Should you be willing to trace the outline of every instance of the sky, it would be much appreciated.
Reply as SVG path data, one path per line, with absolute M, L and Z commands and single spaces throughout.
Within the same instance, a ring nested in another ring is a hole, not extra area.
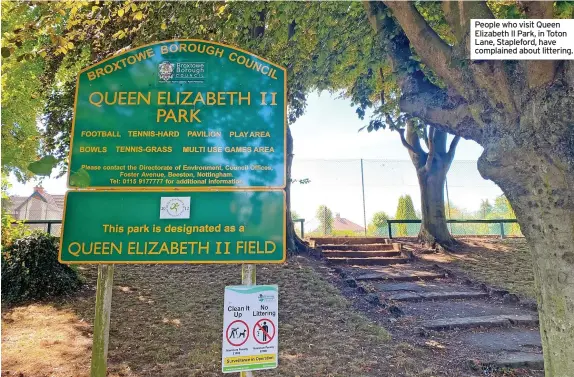
M 309 94 L 307 112 L 291 126 L 294 143 L 294 158 L 291 176 L 296 179 L 310 178 L 311 183 L 303 184 L 295 183 L 292 187 L 292 209 L 310 222 L 305 228 L 313 227 L 313 217 L 318 206 L 324 204 L 342 216 L 363 226 L 364 221 L 361 170 L 361 159 L 363 159 L 363 177 L 365 184 L 365 204 L 367 223 L 375 212 L 383 210 L 393 217 L 399 195 L 411 194 L 416 208 L 421 208 L 416 174 L 407 152 L 400 142 L 399 134 L 385 129 L 370 133 L 358 130 L 368 122 L 358 118 L 349 100 L 325 92 Z M 478 209 L 481 199 L 493 200 L 502 193 L 494 183 L 482 179 L 476 168 L 476 162 L 483 149 L 475 142 L 462 139 L 458 146 L 453 164 L 447 176 L 450 202 L 461 208 L 473 211 Z M 42 179 L 41 184 L 50 194 L 64 194 L 66 190 L 66 176 L 59 178 Z M 8 191 L 12 195 L 29 196 L 38 182 L 19 183 L 11 176 L 12 188 Z

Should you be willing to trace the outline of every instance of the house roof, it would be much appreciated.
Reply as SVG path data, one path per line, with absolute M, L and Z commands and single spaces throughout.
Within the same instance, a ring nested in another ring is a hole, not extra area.
M 333 225 L 333 229 L 336 230 L 347 230 L 360 232 L 358 231 L 364 231 L 364 227 L 361 226 L 345 218 L 340 217 L 339 213 L 337 213 L 334 219 Z
M 52 195 L 46 192 L 42 187 L 39 186 L 34 188 L 34 192 L 29 196 L 10 196 L 8 204 L 9 209 L 8 210 L 10 214 L 14 214 L 27 205 L 33 199 L 39 200 L 46 203 L 48 210 L 55 213 L 59 213 L 61 217 L 61 212 L 63 211 L 65 195 Z
M 361 226 L 345 218 L 341 217 L 339 213 L 335 213 L 337 214 L 333 220 L 333 231 L 347 231 L 360 232 L 364 232 L 364 227 Z M 318 233 L 324 232 L 320 224 L 313 232 L 320 232 Z

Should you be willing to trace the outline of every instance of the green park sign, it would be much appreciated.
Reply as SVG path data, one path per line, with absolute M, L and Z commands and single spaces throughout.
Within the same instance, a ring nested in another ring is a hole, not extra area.
M 66 194 L 63 224 L 65 230 L 61 236 L 59 261 L 66 264 L 89 263 L 282 263 L 285 259 L 285 195 L 283 191 L 225 191 L 221 192 L 199 191 L 118 191 L 70 191 Z
M 218 43 L 196 40 L 175 40 L 155 43 L 125 51 L 81 71 L 78 77 L 70 149 L 69 186 L 103 189 L 148 188 L 284 188 L 286 180 L 286 69 L 248 52 Z

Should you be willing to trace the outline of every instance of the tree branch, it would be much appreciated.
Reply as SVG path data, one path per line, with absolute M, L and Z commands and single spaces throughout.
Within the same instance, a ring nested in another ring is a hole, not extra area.
M 418 154 L 415 150 L 406 140 L 404 134 L 405 130 L 403 129 L 398 129 L 397 132 L 399 133 L 401 141 L 404 147 L 406 148 L 413 153 Z
M 483 137 L 482 130 L 484 125 L 481 121 L 480 117 L 475 118 L 469 109 L 468 105 L 465 100 L 459 97 L 455 98 L 449 97 L 447 93 L 439 88 L 428 87 L 422 90 L 419 85 L 412 84 L 410 85 L 403 85 L 403 92 L 400 101 L 400 110 L 414 117 L 418 117 L 426 123 L 433 125 L 447 132 L 471 139 L 480 143 Z
M 469 68 L 473 79 L 468 80 L 467 84 L 470 88 L 475 84 L 487 94 L 486 99 L 492 107 L 496 108 L 502 104 L 512 114 L 516 114 L 516 105 L 513 98 L 510 84 L 502 61 L 487 61 L 485 62 L 470 62 Z M 470 24 L 472 19 L 492 19 L 494 16 L 488 7 L 485 1 L 442 1 L 443 11 L 446 19 L 457 39 L 457 44 L 454 48 L 454 55 L 456 60 L 467 60 L 470 53 Z M 480 91 L 472 93 L 475 98 L 464 97 L 471 102 L 481 98 Z
M 429 148 L 428 133 L 428 132 L 426 125 L 423 129 L 423 139 L 427 148 Z
M 397 77 L 397 83 L 401 90 L 401 96 L 399 106 L 402 111 L 408 114 L 419 118 L 428 124 L 435 124 L 437 127 L 453 134 L 458 134 L 466 138 L 481 142 L 483 123 L 478 112 L 471 113 L 466 100 L 460 96 L 439 87 L 426 80 L 423 72 L 419 71 L 410 74 L 400 70 L 400 67 L 408 63 L 411 53 L 410 43 L 404 32 L 400 28 L 394 36 L 383 40 L 383 48 L 387 55 Z M 367 18 L 376 32 L 380 34 L 384 30 L 393 30 L 397 27 L 396 20 L 389 17 L 384 17 L 383 3 L 364 1 L 363 4 L 366 10 Z
M 457 43 L 463 47 L 463 53 L 467 58 L 469 49 L 470 25 L 471 19 L 490 19 L 494 18 L 492 13 L 484 1 L 443 1 L 442 6 L 445 18 L 453 31 L 457 40 Z
M 435 130 L 436 130 L 434 126 L 430 126 L 428 140 L 429 138 L 429 152 L 427 158 L 427 160 L 425 165 L 425 169 L 428 173 L 430 171 L 432 166 L 432 162 L 434 158 L 435 152 L 435 147 L 434 140 Z
M 464 96 L 467 92 L 464 83 L 462 72 L 457 68 L 451 67 L 452 52 L 451 47 L 446 44 L 426 22 L 415 7 L 412 2 L 400 1 L 384 1 L 385 5 L 393 11 L 393 15 L 398 21 L 415 50 L 425 64 L 427 64 L 436 74 L 444 80 L 460 94 Z
M 534 89 L 540 87 L 545 86 L 554 80 L 558 64 L 557 61 L 546 60 L 544 61 L 527 61 L 527 81 L 529 89 Z M 553 17 L 553 1 L 524 1 L 520 3 L 524 6 L 525 12 L 529 19 L 548 19 Z
M 455 136 L 451 142 L 449 149 L 447 154 L 450 162 L 452 162 L 453 159 L 455 154 L 456 148 L 461 138 L 459 135 Z

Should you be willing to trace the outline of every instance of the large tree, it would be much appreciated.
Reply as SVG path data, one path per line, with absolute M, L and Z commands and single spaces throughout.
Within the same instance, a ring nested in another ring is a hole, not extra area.
M 447 174 L 454 158 L 456 147 L 460 139 L 459 135 L 455 136 L 447 148 L 447 133 L 433 126 L 420 125 L 416 126 L 414 120 L 408 120 L 405 135 L 405 129 L 399 129 L 402 143 L 406 147 L 417 174 L 421 198 L 421 210 L 422 214 L 421 225 L 418 236 L 419 240 L 432 247 L 437 243 L 449 249 L 455 242 L 447 227 L 445 208 L 444 191 Z M 421 145 L 421 137 L 429 150 L 425 151 Z
M 494 18 L 492 10 L 483 2 L 460 2 L 443 2 L 442 14 L 454 37 L 454 43 L 450 44 L 438 34 L 414 3 L 402 2 L 365 3 L 366 11 L 373 27 L 384 41 L 383 48 L 392 62 L 400 90 L 400 110 L 443 130 L 476 141 L 485 148 L 477 166 L 483 177 L 493 180 L 503 189 L 516 212 L 523 232 L 529 241 L 533 254 L 535 278 L 538 288 L 539 313 L 547 376 L 565 376 L 574 371 L 574 310 L 574 158 L 574 131 L 572 121 L 574 113 L 574 64 L 570 61 L 561 62 L 547 61 L 470 61 L 468 48 L 471 18 Z M 530 18 L 552 18 L 554 14 L 553 2 L 522 3 L 523 14 Z M 404 70 L 414 49 L 424 66 L 411 72 Z
M 509 199 L 532 249 L 547 376 L 566 376 L 574 369 L 574 273 L 574 133 L 572 123 L 574 112 L 574 63 L 570 61 L 469 61 L 469 26 L 472 18 L 517 17 L 539 18 L 572 17 L 572 2 L 385 2 L 346 3 L 342 2 L 270 3 L 224 2 L 142 2 L 124 1 L 99 3 L 77 2 L 17 3 L 12 10 L 31 16 L 33 20 L 13 29 L 15 41 L 6 47 L 12 48 L 9 60 L 23 56 L 17 43 L 34 44 L 34 54 L 24 64 L 42 63 L 43 94 L 47 107 L 42 111 L 46 116 L 45 149 L 64 158 L 67 150 L 75 75 L 79 67 L 102 59 L 122 49 L 164 39 L 191 38 L 214 40 L 239 46 L 288 67 L 289 120 L 293 121 L 305 111 L 305 94 L 312 90 L 341 91 L 357 105 L 359 116 L 364 116 L 366 108 L 374 108 L 375 116 L 368 125 L 391 126 L 385 123 L 386 116 L 416 118 L 438 130 L 476 141 L 485 148 L 478 164 L 481 175 L 498 183 Z M 19 91 L 15 85 L 4 90 Z

